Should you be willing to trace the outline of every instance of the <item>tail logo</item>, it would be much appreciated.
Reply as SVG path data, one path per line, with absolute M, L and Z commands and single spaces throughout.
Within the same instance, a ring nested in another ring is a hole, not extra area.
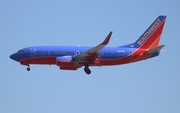
M 137 40 L 137 44 L 140 46 L 150 37 L 148 36 L 152 36 L 151 35 L 158 27 L 161 23 L 162 22 L 159 17 L 149 28 L 142 36 L 139 40 L 138 42 Z

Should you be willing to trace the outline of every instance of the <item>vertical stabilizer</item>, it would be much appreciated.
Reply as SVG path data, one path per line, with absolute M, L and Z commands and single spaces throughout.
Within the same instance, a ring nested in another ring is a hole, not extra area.
M 132 46 L 136 48 L 140 48 L 149 49 L 154 48 L 158 46 L 161 36 L 164 25 L 165 24 L 166 16 L 159 16 L 150 26 L 140 37 L 135 43 L 131 44 L 131 46 L 134 45 Z

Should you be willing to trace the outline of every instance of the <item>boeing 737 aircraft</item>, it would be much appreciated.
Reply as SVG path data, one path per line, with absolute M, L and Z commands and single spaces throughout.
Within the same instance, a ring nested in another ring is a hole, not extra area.
M 103 42 L 98 45 L 94 47 L 82 46 L 34 46 L 28 47 L 21 49 L 17 52 L 11 55 L 10 54 L 10 58 L 14 60 L 19 62 L 20 64 L 28 66 L 26 71 L 30 71 L 30 64 L 38 64 L 57 65 L 62 70 L 76 70 L 79 68 L 84 67 L 84 72 L 85 70 L 86 74 L 90 74 L 92 72 L 91 71 L 88 66 L 104 66 L 117 65 L 131 63 L 147 59 L 158 56 L 160 54 L 160 50 L 165 46 L 163 45 L 159 45 L 159 43 L 164 25 L 165 23 L 166 16 L 159 16 L 150 26 L 140 37 L 138 40 L 133 43 L 122 46 L 114 47 L 104 47 L 108 44 L 112 34 L 112 32 L 110 32 Z

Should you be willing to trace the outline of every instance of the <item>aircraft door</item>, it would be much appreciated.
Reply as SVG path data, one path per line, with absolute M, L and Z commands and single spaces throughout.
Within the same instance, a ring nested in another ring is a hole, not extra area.
M 36 49 L 34 48 L 30 48 L 30 55 L 31 57 L 35 57 L 35 53 Z
M 129 59 L 133 59 L 133 50 L 129 50 Z

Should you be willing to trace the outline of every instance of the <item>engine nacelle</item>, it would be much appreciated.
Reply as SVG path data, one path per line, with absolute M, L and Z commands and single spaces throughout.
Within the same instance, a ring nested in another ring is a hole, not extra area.
M 69 65 L 74 65 L 74 62 L 73 62 L 71 57 L 57 57 L 56 60 L 56 64 L 59 66 L 69 66 L 67 65 L 71 66 Z
M 60 69 L 65 70 L 77 70 L 77 68 L 72 60 L 72 58 L 70 57 L 65 56 L 63 57 L 58 57 L 56 58 L 56 62 L 57 66 L 61 67 L 60 68 Z
M 77 67 L 73 66 L 60 66 L 60 69 L 63 70 L 77 70 Z

